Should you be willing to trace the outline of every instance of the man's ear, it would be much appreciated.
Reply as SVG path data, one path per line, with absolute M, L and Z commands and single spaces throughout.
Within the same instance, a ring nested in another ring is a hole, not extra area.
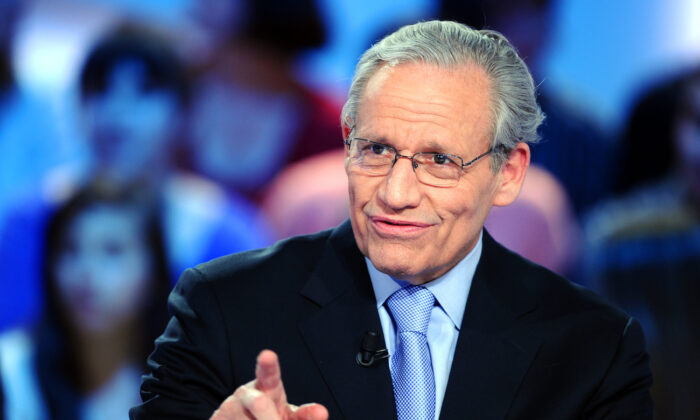
M 352 129 L 347 123 L 343 122 L 341 124 L 342 135 L 344 140 L 347 139 L 347 138 L 352 130 Z
M 505 206 L 511 204 L 518 196 L 524 181 L 526 172 L 530 162 L 530 150 L 528 145 L 523 142 L 519 142 L 510 152 L 508 158 L 502 165 L 499 171 L 499 182 L 493 202 L 493 206 Z
M 347 123 L 343 122 L 341 124 L 342 135 L 343 137 L 343 141 L 348 138 L 352 130 L 352 129 Z M 349 155 L 349 150 L 347 146 L 345 146 L 345 153 L 346 159 Z

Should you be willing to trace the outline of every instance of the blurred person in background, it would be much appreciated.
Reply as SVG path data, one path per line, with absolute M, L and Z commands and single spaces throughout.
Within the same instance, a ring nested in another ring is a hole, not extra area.
M 51 218 L 46 235 L 46 252 L 43 266 L 46 298 L 41 322 L 31 330 L 6 332 L 0 339 L 0 370 L 6 395 L 5 415 L 8 420 L 47 419 L 123 419 L 129 406 L 138 401 L 138 386 L 146 357 L 152 349 L 154 339 L 167 321 L 166 301 L 169 290 L 169 276 L 159 216 L 151 196 L 144 190 L 120 190 L 103 186 L 86 188 L 64 204 Z
M 312 233 L 336 226 L 349 217 L 348 181 L 344 168 L 345 154 L 343 148 L 318 154 L 285 167 L 271 182 L 267 190 L 261 207 L 279 239 L 297 235 Z
M 642 187 L 666 178 L 675 171 L 674 142 L 669 140 L 675 137 L 674 133 L 679 113 L 679 98 L 683 89 L 683 84 L 687 82 L 686 77 L 679 76 L 670 78 L 666 76 L 661 79 L 645 87 L 634 102 L 620 136 L 619 150 L 624 151 L 618 155 L 614 191 L 615 196 L 626 195 Z
M 580 281 L 581 277 L 577 271 L 581 234 L 579 225 L 575 217 L 571 203 L 564 187 L 551 173 L 536 165 L 531 165 L 528 169 L 520 194 L 510 206 L 493 208 L 485 222 L 485 226 L 500 243 L 523 256 L 555 272 L 575 281 Z
M 442 18 L 457 20 L 479 28 L 485 27 L 504 33 L 514 44 L 532 72 L 539 89 L 538 102 L 547 118 L 540 128 L 541 141 L 532 148 L 532 163 L 543 167 L 550 172 L 561 182 L 570 198 L 576 217 L 580 218 L 584 211 L 609 194 L 613 185 L 614 143 L 610 141 L 583 111 L 583 104 L 564 102 L 558 92 L 550 90 L 544 70 L 544 61 L 554 22 L 552 16 L 554 2 L 550 0 L 486 0 L 474 2 L 465 2 L 457 0 L 442 0 Z
M 629 190 L 626 194 L 601 204 L 588 215 L 585 230 L 586 237 L 585 268 L 588 283 L 596 286 L 642 322 L 648 338 L 655 383 L 652 389 L 656 406 L 656 419 L 700 419 L 700 402 L 697 397 L 697 390 L 700 386 L 700 310 L 697 304 L 700 291 L 700 70 L 696 69 L 653 88 L 639 100 L 631 115 L 626 133 L 637 133 L 637 138 L 626 137 L 625 152 L 634 162 L 623 162 L 621 166 L 629 169 L 637 178 L 630 177 L 626 180 Z M 659 110 L 652 122 L 640 116 L 651 116 L 648 110 Z M 643 163 L 649 163 L 645 173 Z
M 174 161 L 185 125 L 189 94 L 188 83 L 179 60 L 170 50 L 166 41 L 140 27 L 122 26 L 107 34 L 90 50 L 80 75 L 80 114 L 78 118 L 82 124 L 92 161 L 86 177 L 64 180 L 63 186 L 68 192 L 96 179 L 125 187 L 134 186 L 145 189 L 156 199 L 164 228 L 170 268 L 175 276 L 185 268 L 225 253 L 244 250 L 269 244 L 268 231 L 255 206 L 232 192 L 227 193 L 215 184 L 197 176 L 175 169 Z M 39 235 L 49 214 L 61 202 L 51 201 L 56 194 L 18 201 L 0 234 L 3 239 L 0 243 L 0 265 L 9 269 L 9 278 L 21 279 L 25 289 L 38 288 L 38 260 L 42 251 Z
M 198 66 L 192 109 L 192 119 L 188 165 L 193 170 L 219 183 L 229 190 L 241 193 L 258 202 L 263 200 L 263 192 L 270 181 L 285 165 L 331 149 L 342 149 L 337 116 L 340 107 L 298 82 L 294 73 L 295 59 L 306 50 L 321 46 L 325 41 L 325 30 L 315 0 L 292 2 L 277 0 L 235 2 L 238 15 L 232 16 L 231 28 L 207 62 Z

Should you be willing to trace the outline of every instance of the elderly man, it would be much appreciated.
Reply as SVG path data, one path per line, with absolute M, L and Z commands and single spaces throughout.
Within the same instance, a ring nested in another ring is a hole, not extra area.
M 145 402 L 131 411 L 132 418 L 294 419 L 462 419 L 650 418 L 650 373 L 640 325 L 589 292 L 499 246 L 482 227 L 491 207 L 508 205 L 517 197 L 531 157 L 527 143 L 537 141 L 536 130 L 543 118 L 536 101 L 532 76 L 507 40 L 495 31 L 476 31 L 458 23 L 433 21 L 403 27 L 368 50 L 359 62 L 342 118 L 351 209 L 350 222 L 317 234 L 285 240 L 269 248 L 220 258 L 184 272 L 169 301 L 173 317 L 150 359 L 151 374 L 145 377 L 141 392 Z M 287 403 L 316 402 L 298 407 Z

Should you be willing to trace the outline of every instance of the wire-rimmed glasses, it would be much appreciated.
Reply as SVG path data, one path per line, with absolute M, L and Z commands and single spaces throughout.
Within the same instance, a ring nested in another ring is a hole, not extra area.
M 389 173 L 399 158 L 405 158 L 411 160 L 413 169 L 419 181 L 427 185 L 438 187 L 452 187 L 457 185 L 464 169 L 493 152 L 493 147 L 471 160 L 465 163 L 462 158 L 456 155 L 434 152 L 423 152 L 417 153 L 412 156 L 401 155 L 394 147 L 388 145 L 357 137 L 348 137 L 345 142 L 349 149 L 350 164 L 368 175 L 377 176 L 384 176 Z

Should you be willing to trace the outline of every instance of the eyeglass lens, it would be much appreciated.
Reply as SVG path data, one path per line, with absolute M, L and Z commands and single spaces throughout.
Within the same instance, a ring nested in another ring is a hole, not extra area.
M 455 185 L 461 176 L 462 166 L 459 157 L 438 153 L 417 153 L 412 158 L 414 170 L 419 181 L 428 185 L 443 186 Z M 353 165 L 367 174 L 381 176 L 388 174 L 398 158 L 409 158 L 411 157 L 399 155 L 393 147 L 353 137 L 350 141 L 350 158 Z

